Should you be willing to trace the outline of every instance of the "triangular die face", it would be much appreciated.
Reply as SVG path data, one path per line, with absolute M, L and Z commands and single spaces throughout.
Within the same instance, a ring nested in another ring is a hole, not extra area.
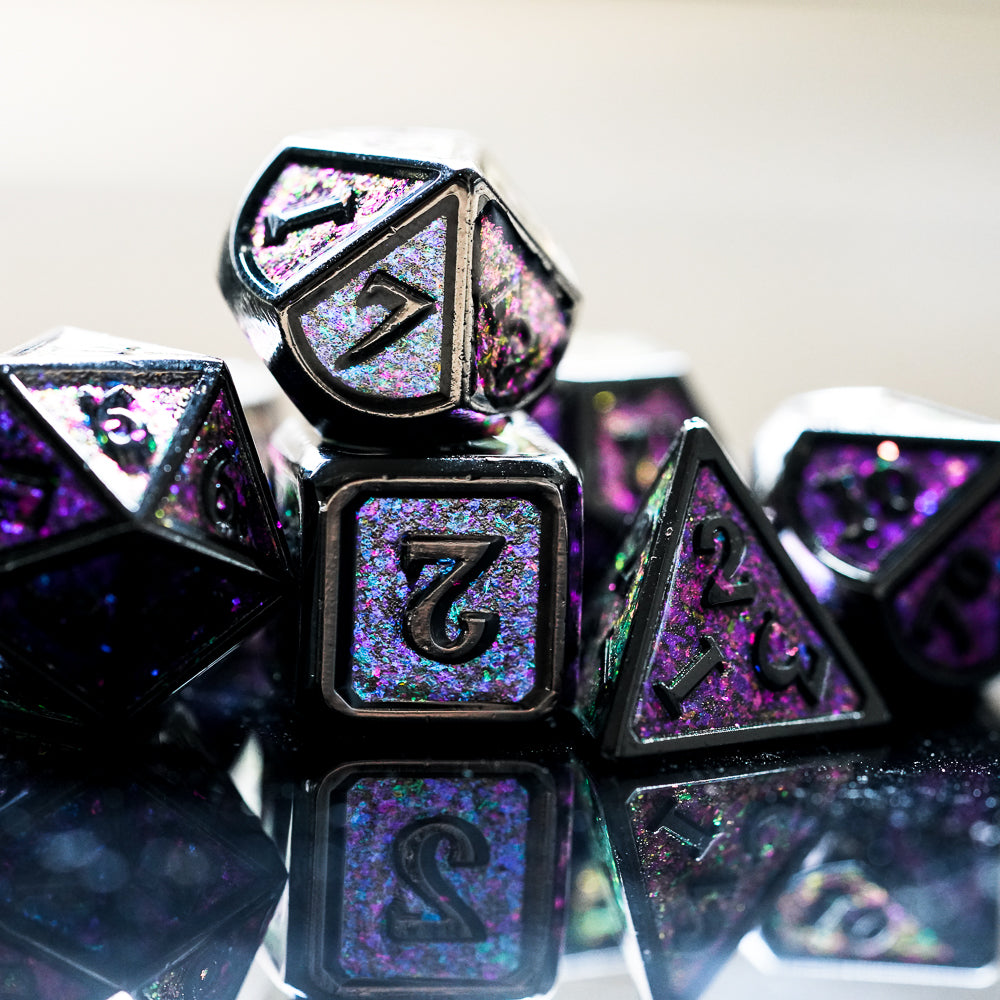
M 270 501 L 262 494 L 252 470 L 257 458 L 244 436 L 235 417 L 230 390 L 223 386 L 213 404 L 207 419 L 190 446 L 163 498 L 152 513 L 156 523 L 197 539 L 209 538 L 249 551 L 264 566 L 280 564 L 280 551 L 275 527 L 265 514 Z
M 652 633 L 630 650 L 633 692 L 619 751 L 624 754 L 652 753 L 666 745 L 719 743 L 774 737 L 789 729 L 797 731 L 882 720 L 881 703 L 846 646 L 837 640 L 774 534 L 704 425 L 685 431 L 671 505 L 670 531 L 659 531 L 651 544 L 663 546 L 664 560 L 651 601 Z
M 611 831 L 620 856 L 633 853 L 634 872 L 622 873 L 630 908 L 653 995 L 692 999 L 699 996 L 747 931 L 764 912 L 773 893 L 822 832 L 824 812 L 849 774 L 845 769 L 803 768 L 637 787 L 624 802 L 627 831 Z
M 402 229 L 399 240 L 389 247 L 379 246 L 379 256 L 321 286 L 293 311 L 289 319 L 299 352 L 337 394 L 367 399 L 361 405 L 370 407 L 382 401 L 440 400 L 450 379 L 453 303 L 455 224 L 454 200 L 447 199 L 443 210 Z
M 876 573 L 889 555 L 908 539 L 977 473 L 996 446 L 958 441 L 914 439 L 876 435 L 822 435 L 811 438 L 793 485 L 792 518 L 798 533 L 813 551 L 833 558 L 862 577 Z
M 0 552 L 42 540 L 54 538 L 82 525 L 98 521 L 110 515 L 108 509 L 88 482 L 34 430 L 8 401 L 0 397 Z
M 902 582 L 884 602 L 895 647 L 913 666 L 936 679 L 956 684 L 971 683 L 996 672 L 1000 664 L 1000 492 L 994 492 L 971 518 L 963 522 L 933 557 L 920 553 L 915 569 L 902 574 Z
M 137 512 L 152 478 L 173 443 L 187 408 L 194 403 L 202 373 L 195 371 L 145 372 L 138 378 L 123 378 L 120 373 L 89 372 L 78 382 L 65 380 L 75 378 L 74 372 L 48 372 L 36 369 L 17 373 L 25 389 L 26 399 L 126 509 Z
M 306 276 L 323 260 L 335 255 L 353 241 L 354 237 L 387 217 L 421 190 L 433 176 L 429 171 L 424 177 L 412 169 L 394 169 L 388 164 L 361 160 L 333 162 L 329 158 L 302 153 L 287 160 L 269 187 L 263 188 L 257 205 L 248 205 L 244 217 L 246 229 L 240 236 L 245 245 L 244 253 L 266 282 L 280 290 Z

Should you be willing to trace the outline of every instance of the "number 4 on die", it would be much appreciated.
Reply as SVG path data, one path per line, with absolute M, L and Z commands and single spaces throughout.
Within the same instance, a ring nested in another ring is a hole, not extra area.
M 886 721 L 886 709 L 861 665 L 819 606 L 784 552 L 776 535 L 703 420 L 686 421 L 661 469 L 656 485 L 616 561 L 617 575 L 609 587 L 596 640 L 591 644 L 580 714 L 609 757 L 656 755 L 669 749 L 742 742 Z

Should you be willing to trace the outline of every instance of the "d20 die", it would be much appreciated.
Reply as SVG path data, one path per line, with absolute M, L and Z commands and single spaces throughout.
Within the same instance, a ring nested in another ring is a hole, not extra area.
M 646 507 L 617 562 L 620 572 L 609 588 L 595 640 L 590 644 L 580 702 L 582 718 L 599 739 L 603 752 L 614 757 L 654 754 L 674 747 L 707 745 L 773 737 L 881 721 L 885 710 L 862 667 L 819 606 L 784 552 L 763 512 L 749 494 L 704 422 L 696 418 L 685 423 L 663 467 Z
M 480 153 L 459 135 L 428 131 L 378 133 L 351 131 L 287 140 L 255 179 L 234 221 L 222 255 L 219 281 L 236 317 L 279 382 L 307 418 L 333 438 L 367 443 L 432 433 L 468 438 L 468 419 L 454 420 L 456 410 L 488 417 L 526 404 L 545 389 L 569 335 L 576 292 L 550 250 L 528 232 L 488 178 Z
M 2 619 L 0 689 L 5 712 L 81 722 L 132 715 L 166 697 L 230 649 L 278 599 L 289 575 L 286 550 L 226 367 L 216 359 L 67 329 L 0 358 L 0 615 Z
M 824 813 L 839 786 L 851 776 L 848 768 L 833 759 L 747 773 L 714 771 L 709 775 L 605 781 L 599 788 L 611 846 L 629 910 L 642 967 L 637 978 L 646 980 L 648 994 L 657 1000 L 693 1000 L 700 995 L 746 933 L 767 911 L 768 903 L 823 832 Z
M 317 440 L 299 421 L 286 424 L 277 438 L 276 483 L 280 504 L 293 528 L 298 521 L 309 645 L 296 686 L 303 703 L 360 718 L 449 717 L 456 720 L 533 719 L 551 712 L 560 699 L 573 697 L 579 638 L 580 482 L 574 467 L 557 446 L 526 419 L 517 418 L 495 439 L 413 457 L 343 452 Z
M 629 526 L 651 485 L 676 433 L 687 418 L 706 415 L 693 398 L 685 377 L 688 367 L 687 359 L 679 352 L 656 352 L 623 348 L 621 336 L 577 337 L 560 367 L 552 391 L 536 403 L 531 414 L 568 452 L 582 472 L 586 513 L 585 525 L 585 589 L 589 592 L 604 578 Z
M 562 770 L 528 762 L 428 761 L 349 763 L 297 791 L 292 818 L 289 907 L 284 965 L 287 982 L 304 995 L 338 997 L 506 997 L 540 995 L 552 988 L 561 943 L 566 893 L 571 786 Z

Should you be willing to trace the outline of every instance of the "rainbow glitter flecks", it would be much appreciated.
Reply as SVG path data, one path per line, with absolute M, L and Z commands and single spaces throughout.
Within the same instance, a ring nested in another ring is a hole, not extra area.
M 641 687 L 632 722 L 635 737 L 642 742 L 654 742 L 691 733 L 761 727 L 789 722 L 853 716 L 862 705 L 862 696 L 835 653 L 813 625 L 782 576 L 766 546 L 712 468 L 700 466 L 681 531 L 649 668 Z M 826 680 L 819 698 L 812 698 L 795 679 L 777 690 L 762 681 L 755 650 L 765 630 L 774 660 L 799 658 L 803 672 L 811 671 L 814 678 L 819 666 L 826 660 Z M 672 718 L 656 691 L 658 684 L 670 689 L 698 658 L 704 648 L 705 636 L 714 639 L 723 663 L 711 670 L 682 700 L 682 712 Z M 742 540 L 743 553 L 731 582 L 754 584 L 754 597 L 748 601 L 714 604 L 704 598 L 708 587 L 727 578 L 722 570 L 728 553 L 738 551 Z M 708 553 L 695 548 L 695 533 L 700 524 L 726 518 L 742 538 L 721 538 L 721 531 L 714 532 L 716 546 Z
M 285 166 L 261 202 L 249 233 L 250 250 L 255 264 L 270 283 L 281 286 L 302 277 L 313 263 L 390 212 L 426 183 L 426 179 L 394 177 L 372 172 L 290 161 Z M 268 245 L 266 237 L 266 220 L 277 212 L 289 214 L 329 202 L 350 203 L 353 199 L 353 211 L 350 220 L 340 224 L 334 219 L 288 230 L 280 241 Z
M 536 643 L 539 628 L 540 562 L 544 548 L 541 510 L 529 500 L 514 496 L 414 497 L 371 497 L 362 503 L 356 514 L 354 611 L 350 661 L 350 687 L 360 702 L 457 703 L 482 702 L 513 705 L 523 700 L 534 688 L 537 674 Z M 454 601 L 448 614 L 449 628 L 455 631 L 457 617 L 464 609 L 499 613 L 499 630 L 495 641 L 481 654 L 464 663 L 441 663 L 421 656 L 404 639 L 401 625 L 409 599 L 449 566 L 426 566 L 411 586 L 400 563 L 400 547 L 407 535 L 502 535 L 506 542 L 494 562 L 471 582 L 464 594 Z
M 308 308 L 297 317 L 306 343 L 320 365 L 333 378 L 354 392 L 392 399 L 409 399 L 432 395 L 441 389 L 442 355 L 444 340 L 443 322 L 446 290 L 450 284 L 445 269 L 448 221 L 442 216 L 432 220 L 425 228 L 392 250 L 384 257 Z M 359 297 L 369 281 L 383 274 L 434 301 L 428 316 L 397 339 L 387 341 L 374 356 L 343 367 L 337 365 L 339 359 L 397 311 L 376 303 L 358 308 Z
M 480 390 L 491 403 L 500 407 L 512 407 L 553 369 L 561 357 L 568 338 L 571 319 L 571 303 L 537 256 L 527 248 L 494 202 L 482 214 L 476 222 L 475 257 L 473 265 L 476 336 L 475 354 Z

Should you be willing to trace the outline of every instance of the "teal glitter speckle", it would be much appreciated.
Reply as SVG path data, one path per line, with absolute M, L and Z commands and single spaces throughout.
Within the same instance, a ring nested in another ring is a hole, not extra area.
M 541 539 L 541 511 L 527 499 L 512 497 L 410 498 L 380 497 L 364 501 L 356 517 L 355 593 L 351 675 L 354 692 L 363 701 L 516 703 L 524 699 L 536 683 L 535 638 L 537 630 Z M 408 533 L 461 534 L 501 534 L 507 542 L 494 563 L 454 602 L 447 618 L 457 635 L 457 616 L 462 610 L 495 611 L 501 616 L 497 639 L 483 654 L 465 663 L 445 664 L 422 657 L 404 641 L 401 627 L 407 602 L 441 567 L 428 569 L 411 588 L 399 563 L 399 546 Z

